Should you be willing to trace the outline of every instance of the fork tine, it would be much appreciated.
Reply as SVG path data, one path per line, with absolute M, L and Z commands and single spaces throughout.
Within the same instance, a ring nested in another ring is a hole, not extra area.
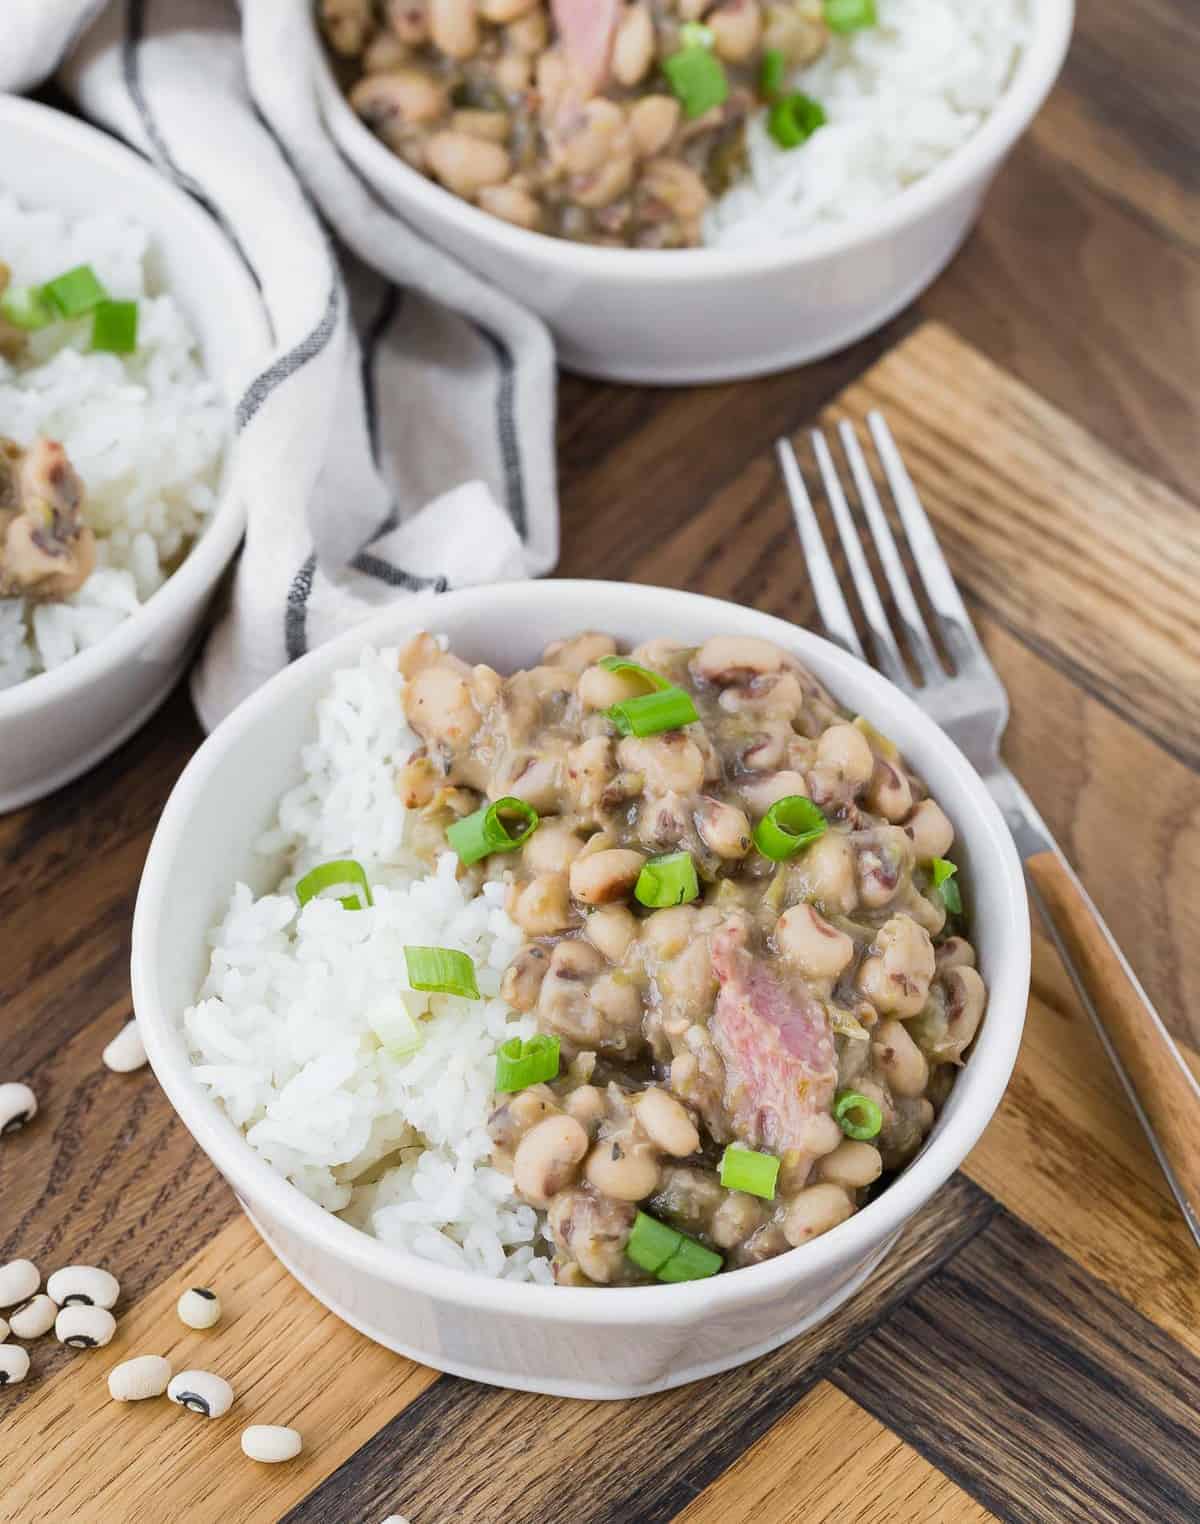
M 833 459 L 823 435 L 814 429 L 810 436 L 825 492 L 828 497 L 853 582 L 871 634 L 879 666 L 894 683 L 906 689 L 912 689 L 912 682 L 894 638 L 859 537 Z
M 867 425 L 873 439 L 916 563 L 931 604 L 938 616 L 941 629 L 947 645 L 956 658 L 969 657 L 992 668 L 958 590 L 932 527 L 883 415 L 874 409 L 867 416 Z
M 866 659 L 848 607 L 844 598 L 790 440 L 781 437 L 776 443 L 776 449 L 821 619 L 830 638 L 860 660 Z
M 907 643 L 927 683 L 940 682 L 945 675 L 914 594 L 855 430 L 847 419 L 839 424 L 839 436 L 849 464 L 860 502 L 869 525 L 905 634 Z

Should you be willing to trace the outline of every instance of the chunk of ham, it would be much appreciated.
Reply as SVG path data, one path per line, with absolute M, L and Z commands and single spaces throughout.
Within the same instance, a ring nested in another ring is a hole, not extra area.
M 754 1148 L 764 1147 L 776 1153 L 801 1146 L 807 1120 L 829 1109 L 836 1081 L 836 1050 L 826 1008 L 802 987 L 786 987 L 765 964 L 747 951 L 745 927 L 731 922 L 720 928 L 711 939 L 712 963 L 721 986 L 709 1030 L 727 1070 L 724 1103 L 739 1139 Z
M 589 99 L 602 90 L 608 78 L 616 29 L 621 11 L 620 0 L 552 0 L 552 14 L 572 85 L 584 100 Z

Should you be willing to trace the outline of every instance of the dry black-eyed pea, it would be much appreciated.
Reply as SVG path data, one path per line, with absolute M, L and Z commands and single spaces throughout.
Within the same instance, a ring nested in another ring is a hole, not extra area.
M 200 1331 L 213 1327 L 219 1320 L 221 1315 L 221 1305 L 218 1296 L 211 1289 L 203 1287 L 193 1287 L 185 1291 L 180 1297 L 177 1303 L 177 1312 L 180 1319 L 186 1326 Z
M 22 1339 L 32 1339 L 40 1337 L 54 1327 L 59 1309 L 50 1296 L 44 1293 L 38 1293 L 16 1307 L 8 1313 L 9 1327 L 15 1336 Z
M 35 1094 L 29 1086 L 18 1082 L 7 1082 L 0 1085 L 0 1138 L 8 1136 L 20 1130 L 34 1119 L 37 1111 L 37 1102 Z
M 218 1418 L 228 1411 L 234 1400 L 233 1388 L 224 1379 L 209 1372 L 197 1370 L 189 1370 L 180 1373 L 172 1378 L 167 1387 L 167 1396 L 173 1402 L 209 1418 Z
M 252 1425 L 243 1430 L 241 1437 L 241 1447 L 246 1457 L 259 1462 L 271 1464 L 290 1460 L 300 1453 L 303 1442 L 300 1433 L 291 1427 L 268 1425 Z
M 11 1344 L 0 1344 L 0 1387 L 22 1381 L 28 1373 L 30 1362 L 28 1353 L 22 1346 Z
M 146 1355 L 133 1358 L 114 1367 L 108 1375 L 108 1388 L 112 1400 L 125 1402 L 142 1400 L 162 1395 L 167 1389 L 172 1373 L 171 1363 L 164 1356 Z
M 116 1321 L 107 1309 L 92 1305 L 76 1304 L 63 1307 L 58 1313 L 55 1323 L 55 1334 L 61 1343 L 76 1349 L 89 1349 L 102 1347 L 110 1342 L 116 1330 Z
M 122 1029 L 103 1049 L 102 1058 L 105 1065 L 112 1071 L 122 1073 L 132 1072 L 147 1064 L 147 1056 L 136 1021 L 131 1020 Z
M 0 1308 L 7 1308 L 26 1301 L 38 1291 L 41 1281 L 40 1273 L 35 1265 L 27 1259 L 17 1259 L 0 1266 Z
M 56 1270 L 47 1280 L 46 1291 L 60 1307 L 83 1305 L 109 1309 L 116 1303 L 119 1295 L 119 1283 L 111 1273 L 98 1267 L 75 1265 Z

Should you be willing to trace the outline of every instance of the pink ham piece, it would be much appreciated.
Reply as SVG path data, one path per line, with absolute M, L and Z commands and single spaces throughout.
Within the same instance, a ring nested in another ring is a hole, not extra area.
M 744 927 L 727 923 L 712 936 L 712 963 L 721 986 L 709 1030 L 726 1067 L 725 1105 L 740 1141 L 778 1153 L 801 1145 L 803 1124 L 811 1117 L 829 1109 L 836 1080 L 836 1049 L 826 1010 L 815 998 L 786 989 L 769 969 L 746 950 Z
M 589 99 L 602 89 L 608 78 L 616 29 L 621 9 L 620 0 L 552 0 L 552 14 L 572 84 L 583 100 Z

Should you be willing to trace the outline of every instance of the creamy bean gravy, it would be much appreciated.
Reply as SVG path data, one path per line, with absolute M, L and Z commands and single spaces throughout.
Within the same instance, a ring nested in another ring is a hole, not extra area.
M 339 64 L 352 108 L 391 150 L 453 192 L 516 225 L 586 243 L 663 249 L 699 244 L 705 206 L 747 172 L 744 136 L 747 119 L 761 104 L 760 79 L 765 51 L 778 55 L 788 73 L 819 56 L 829 40 L 820 0 L 551 0 L 320 0 L 321 25 Z M 684 26 L 701 23 L 729 86 L 725 100 L 689 118 L 681 109 L 664 69 L 688 42 Z
M 891 743 L 863 720 L 847 715 L 814 677 L 786 652 L 760 639 L 715 636 L 696 649 L 653 640 L 632 658 L 692 694 L 699 722 L 649 737 L 621 736 L 605 710 L 645 690 L 639 678 L 597 665 L 618 647 L 606 634 L 587 633 L 548 647 L 539 666 L 507 676 L 463 662 L 424 634 L 402 652 L 408 720 L 424 745 L 397 776 L 397 789 L 412 810 L 411 844 L 431 855 L 445 848 L 445 829 L 488 799 L 517 796 L 540 812 L 540 826 L 518 853 L 496 854 L 462 873 L 506 882 L 508 910 L 529 938 L 505 974 L 503 996 L 561 1042 L 559 1078 L 498 1099 L 490 1124 L 496 1166 L 512 1172 L 519 1195 L 548 1213 L 556 1279 L 563 1284 L 628 1284 L 650 1280 L 624 1253 L 639 1208 L 718 1251 L 730 1270 L 796 1247 L 848 1217 L 919 1150 L 983 1017 L 985 991 L 972 950 L 933 884 L 930 863 L 951 851 L 954 828 Z M 753 846 L 753 826 L 777 799 L 806 796 L 827 819 L 825 835 L 790 859 L 772 862 Z M 648 911 L 633 896 L 646 858 L 679 850 L 691 853 L 702 890 L 695 902 Z M 782 1163 L 773 1201 L 723 1188 L 717 1170 L 728 1143 L 775 1155 Z M 848 1089 L 877 1103 L 883 1124 L 870 1142 L 847 1137 L 834 1116 L 835 1098 Z

